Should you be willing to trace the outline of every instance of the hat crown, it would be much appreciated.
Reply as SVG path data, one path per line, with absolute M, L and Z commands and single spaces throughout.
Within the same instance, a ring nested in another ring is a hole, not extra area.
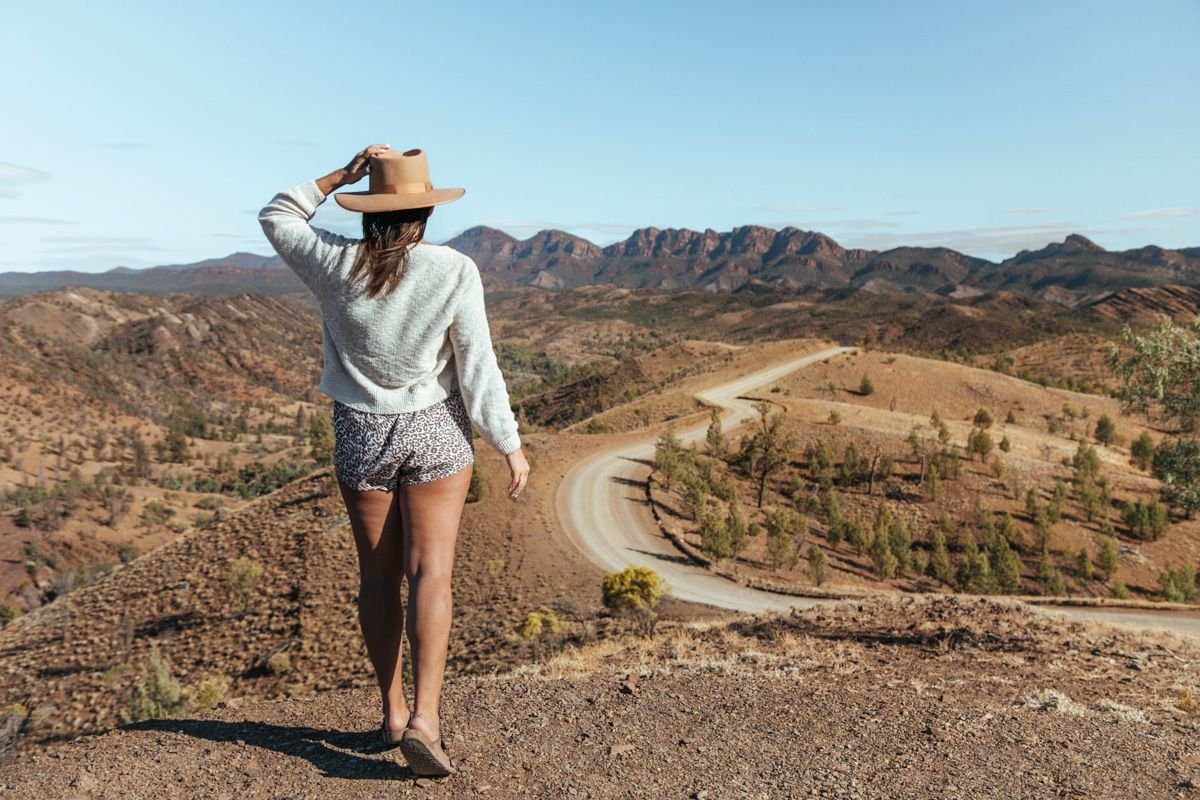
M 430 191 L 432 187 L 426 154 L 423 149 L 415 148 L 404 152 L 388 151 L 371 157 L 369 161 L 369 191 L 373 194 L 412 194 Z

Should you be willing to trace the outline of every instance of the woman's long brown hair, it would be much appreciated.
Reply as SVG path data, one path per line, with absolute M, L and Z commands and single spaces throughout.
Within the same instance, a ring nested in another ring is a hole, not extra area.
M 376 298 L 381 292 L 394 290 L 406 272 L 411 247 L 423 238 L 432 207 L 416 208 L 382 212 L 367 212 L 362 215 L 363 240 L 348 278 L 351 283 L 361 280 L 366 280 L 366 290 L 369 297 Z

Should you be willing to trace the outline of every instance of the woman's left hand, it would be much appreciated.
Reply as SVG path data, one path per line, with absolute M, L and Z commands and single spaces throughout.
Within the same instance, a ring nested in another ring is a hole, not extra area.
M 349 185 L 357 182 L 369 174 L 369 161 L 372 156 L 382 153 L 390 149 L 390 145 L 371 145 L 356 154 L 344 169 L 344 185 Z

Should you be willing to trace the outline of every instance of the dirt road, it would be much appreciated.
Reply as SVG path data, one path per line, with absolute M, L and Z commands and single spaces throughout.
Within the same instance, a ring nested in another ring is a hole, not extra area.
M 597 452 L 573 465 L 560 483 L 555 502 L 557 515 L 567 536 L 588 558 L 607 571 L 618 571 L 630 565 L 653 567 L 665 579 L 670 594 L 677 599 L 747 612 L 804 607 L 840 601 L 783 595 L 742 586 L 690 563 L 658 529 L 647 507 L 643 488 L 654 453 L 656 436 L 643 441 Z M 785 361 L 696 394 L 704 401 L 728 409 L 721 417 L 724 432 L 757 417 L 753 401 L 743 396 L 807 365 L 854 351 L 855 347 L 835 346 Z M 1164 612 L 1130 609 L 1065 607 L 1043 608 L 1030 603 L 1030 607 L 1047 614 L 1062 614 L 1069 618 L 1099 620 L 1136 629 L 1162 628 L 1200 638 L 1200 612 Z M 708 422 L 675 432 L 684 445 L 705 440 Z

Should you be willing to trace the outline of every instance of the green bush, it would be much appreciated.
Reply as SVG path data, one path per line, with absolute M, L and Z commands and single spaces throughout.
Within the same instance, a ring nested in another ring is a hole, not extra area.
M 660 575 L 651 568 L 631 565 L 620 572 L 610 573 L 604 576 L 602 583 L 603 605 L 611 611 L 632 616 L 641 622 L 646 633 L 653 632 L 656 616 L 655 608 L 667 588 Z
M 157 642 L 152 642 L 148 665 L 143 670 L 139 679 L 135 682 L 123 708 L 119 709 L 120 718 L 126 723 L 162 717 L 179 712 L 185 707 L 186 703 L 181 686 L 172 674 L 169 662 L 159 651 Z

